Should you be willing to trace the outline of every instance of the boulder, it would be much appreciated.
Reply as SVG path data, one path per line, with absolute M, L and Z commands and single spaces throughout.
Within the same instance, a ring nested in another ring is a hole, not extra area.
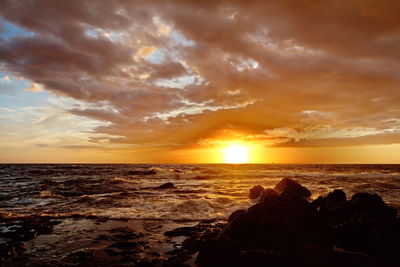
M 275 197 L 272 195 L 263 199 L 263 201 L 252 206 L 246 211 L 237 212 L 221 234 L 221 236 L 238 241 L 245 246 L 256 248 L 271 249 L 278 249 L 294 247 L 304 242 L 313 243 L 320 245 L 330 245 L 327 228 L 327 225 L 319 217 L 317 211 L 313 205 L 304 199 L 299 197 L 294 197 L 289 199 L 285 198 Z
M 265 189 L 264 189 L 261 199 L 262 202 L 265 198 L 274 198 L 278 197 L 278 193 L 274 190 L 269 188 Z
M 253 187 L 250 191 L 250 198 L 256 198 L 260 200 L 246 210 L 237 210 L 230 215 L 226 226 L 215 238 L 197 246 L 200 250 L 196 262 L 200 266 L 340 266 L 397 266 L 400 261 L 400 220 L 397 216 L 396 210 L 390 207 L 377 194 L 361 193 L 356 194 L 348 201 L 345 192 L 339 189 L 334 190 L 324 197 L 319 197 L 310 203 L 307 199 L 311 196 L 311 192 L 306 188 L 293 180 L 286 178 L 280 181 L 274 189 L 264 189 L 260 186 Z
M 240 215 L 246 212 L 246 210 L 242 209 L 234 211 L 230 216 L 229 215 L 228 222 L 230 222 L 232 221 Z
M 174 186 L 174 184 L 170 182 L 166 182 L 168 183 L 165 183 L 155 188 L 158 189 L 166 189 L 173 188 Z
M 344 191 L 339 189 L 336 189 L 329 193 L 328 194 L 326 198 L 326 201 L 328 205 L 334 205 L 340 203 L 346 202 L 347 200 L 346 195 Z
M 258 186 L 254 186 L 250 189 L 249 196 L 250 199 L 256 199 L 261 196 L 264 190 L 264 188 L 260 185 L 256 185 Z
M 308 198 L 311 196 L 311 192 L 305 187 L 301 185 L 295 181 L 289 178 L 283 178 L 279 183 L 275 185 L 274 189 L 280 196 L 285 197 L 289 197 L 296 196 L 304 198 Z
M 371 222 L 387 224 L 392 224 L 396 222 L 397 215 L 397 211 L 393 208 L 389 207 L 382 199 L 379 195 L 375 194 L 365 193 L 358 193 L 353 195 L 350 202 L 353 213 L 352 216 L 352 222 Z

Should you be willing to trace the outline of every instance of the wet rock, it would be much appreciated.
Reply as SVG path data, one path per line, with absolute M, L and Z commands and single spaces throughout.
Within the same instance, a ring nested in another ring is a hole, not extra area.
M 212 239 L 207 241 L 202 249 L 199 253 L 196 259 L 196 263 L 199 266 L 230 266 L 228 262 L 229 262 L 231 256 L 240 253 L 240 246 L 239 242 L 230 239 L 222 238 Z
M 261 185 L 257 185 L 257 186 L 252 187 L 249 192 L 249 198 L 252 199 L 256 199 L 261 196 L 264 190 L 264 189 Z
M 269 188 L 265 189 L 264 189 L 261 199 L 262 201 L 265 198 L 274 198 L 278 197 L 278 193 L 274 190 Z
M 397 211 L 393 208 L 389 207 L 382 199 L 381 197 L 376 194 L 362 193 L 354 194 L 350 202 L 352 208 L 354 213 L 352 217 L 353 221 L 361 222 L 365 222 L 388 223 L 395 223 L 397 216 Z
M 301 185 L 295 181 L 289 178 L 283 178 L 279 183 L 275 185 L 274 190 L 279 193 L 279 195 L 286 197 L 297 196 L 304 198 L 308 198 L 311 196 L 311 192 L 305 187 Z
M 334 205 L 340 203 L 346 202 L 347 200 L 346 195 L 344 191 L 339 189 L 336 189 L 329 193 L 328 194 L 326 198 L 326 201 L 328 205 Z
M 122 242 L 117 242 L 110 245 L 109 247 L 112 248 L 117 248 L 123 250 L 132 249 L 137 247 L 138 245 L 138 243 L 137 242 L 133 242 L 121 241 Z
M 330 261 L 328 265 L 325 266 L 343 266 L 362 267 L 366 267 L 379 266 L 379 265 L 373 258 L 373 257 L 367 255 L 367 254 L 355 252 L 347 251 L 334 251 L 329 259 Z M 397 266 L 395 265 L 385 264 L 384 266 Z
M 166 182 L 168 183 L 165 183 L 155 188 L 158 189 L 166 189 L 173 188 L 174 186 L 174 184 L 170 182 Z
M 201 245 L 196 261 L 199 266 L 262 266 L 266 265 L 275 266 L 396 266 L 400 259 L 400 221 L 395 210 L 391 208 L 377 195 L 362 193 L 356 194 L 348 201 L 345 193 L 341 190 L 334 190 L 325 197 L 319 197 L 311 203 L 305 199 L 312 195 L 308 189 L 290 179 L 284 179 L 272 190 L 263 190 L 263 195 L 259 202 L 245 210 L 239 210 L 231 214 L 227 225 L 214 239 L 210 239 Z M 333 245 L 340 250 L 333 250 Z
M 275 198 L 271 197 L 264 199 L 262 203 L 255 204 L 245 212 L 239 215 L 227 225 L 221 235 L 240 242 L 244 245 L 256 248 L 260 248 L 277 249 L 293 247 L 306 242 L 329 246 L 329 239 L 326 231 L 327 225 L 320 219 L 316 210 L 310 203 L 299 197 L 288 199 Z
M 230 216 L 229 215 L 228 222 L 230 222 L 232 221 L 240 215 L 246 212 L 246 210 L 242 209 L 234 211 Z
M 113 257 L 121 255 L 119 253 L 119 252 L 116 251 L 116 250 L 108 248 L 104 249 L 104 251 L 109 255 Z
M 189 237 L 183 241 L 182 244 L 174 244 L 175 249 L 167 252 L 164 254 L 169 257 L 164 261 L 164 266 L 193 266 L 193 263 L 190 263 L 190 261 L 194 260 L 193 255 L 203 248 L 206 244 L 205 245 L 206 240 L 216 239 L 218 235 L 225 225 L 215 220 L 205 220 L 191 227 L 186 227 L 176 228 L 179 230 L 173 232 L 174 236 L 183 234 Z
M 67 256 L 70 257 L 71 257 L 71 261 L 77 263 L 90 260 L 91 257 L 93 257 L 93 253 L 89 250 L 83 249 L 72 252 Z
M 4 239 L 4 242 L 0 243 L 0 263 L 4 261 L 13 256 L 21 255 L 25 251 L 25 247 L 24 242 L 32 239 L 39 235 L 51 234 L 53 230 L 53 224 L 49 218 L 37 216 L 28 216 L 28 217 L 13 219 L 15 218 L 1 218 L 0 223 L 9 230 L 0 233 L 0 240 Z
M 179 227 L 181 228 L 177 228 L 170 231 L 167 231 L 163 234 L 166 236 L 172 237 L 173 236 L 191 236 L 195 233 L 198 232 L 198 228 L 196 227 Z

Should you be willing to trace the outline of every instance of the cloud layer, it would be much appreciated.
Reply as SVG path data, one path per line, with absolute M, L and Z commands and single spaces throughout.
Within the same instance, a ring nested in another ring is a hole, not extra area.
M 32 91 L 43 90 L 88 103 L 86 107 L 69 108 L 69 113 L 107 122 L 95 129 L 96 133 L 109 135 L 111 143 L 163 148 L 186 147 L 209 144 L 218 139 L 238 139 L 281 147 L 347 146 L 365 144 L 400 144 L 400 49 L 400 2 L 395 0 L 352 0 L 344 2 L 331 0 L 277 1 L 120 1 L 114 0 L 60 1 L 48 0 L 16 1 L 0 1 L 0 11 L 3 20 L 23 29 L 25 33 L 9 39 L 4 32 L 0 41 L 0 57 L 2 70 L 33 82 Z

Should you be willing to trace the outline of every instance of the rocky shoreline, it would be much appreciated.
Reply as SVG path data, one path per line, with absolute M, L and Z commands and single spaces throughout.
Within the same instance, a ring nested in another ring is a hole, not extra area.
M 310 200 L 311 192 L 293 180 L 284 178 L 273 188 L 263 188 L 260 184 L 250 189 L 249 198 L 253 199 L 255 204 L 248 208 L 233 212 L 225 222 L 213 220 L 201 221 L 194 225 L 187 223 L 179 227 L 165 226 L 163 222 L 112 220 L 105 218 L 78 215 L 68 218 L 45 216 L 30 216 L 22 218 L 14 218 L 0 217 L 0 223 L 3 229 L 9 229 L 0 233 L 0 263 L 5 266 L 176 266 L 347 266 L 397 266 L 400 261 L 400 220 L 395 209 L 390 207 L 377 194 L 359 193 L 349 197 L 341 190 L 336 189 L 325 196 L 321 196 L 314 200 Z M 69 232 L 80 232 L 85 239 L 58 258 L 47 261 L 34 260 L 32 253 L 37 245 L 35 240 L 43 237 L 42 243 L 59 238 L 59 246 L 70 239 Z M 27 241 L 33 248 L 28 254 Z M 155 233 L 161 232 L 156 238 Z
M 395 209 L 390 207 L 377 194 L 361 193 L 354 194 L 348 201 L 346 194 L 341 190 L 335 190 L 324 197 L 320 196 L 314 202 L 306 199 L 312 195 L 308 189 L 290 179 L 283 179 L 272 189 L 265 189 L 260 186 L 254 187 L 250 190 L 250 197 L 258 198 L 258 202 L 246 210 L 239 210 L 232 214 L 226 227 L 219 233 L 217 238 L 208 240 L 198 255 L 196 261 L 199 266 L 370 266 L 398 266 L 400 259 L 400 222 Z

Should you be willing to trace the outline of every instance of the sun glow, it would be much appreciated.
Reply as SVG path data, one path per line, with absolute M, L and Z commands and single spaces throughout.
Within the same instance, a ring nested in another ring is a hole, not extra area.
M 235 164 L 242 163 L 248 163 L 249 161 L 249 147 L 243 145 L 233 144 L 222 149 L 224 162 L 227 163 Z

